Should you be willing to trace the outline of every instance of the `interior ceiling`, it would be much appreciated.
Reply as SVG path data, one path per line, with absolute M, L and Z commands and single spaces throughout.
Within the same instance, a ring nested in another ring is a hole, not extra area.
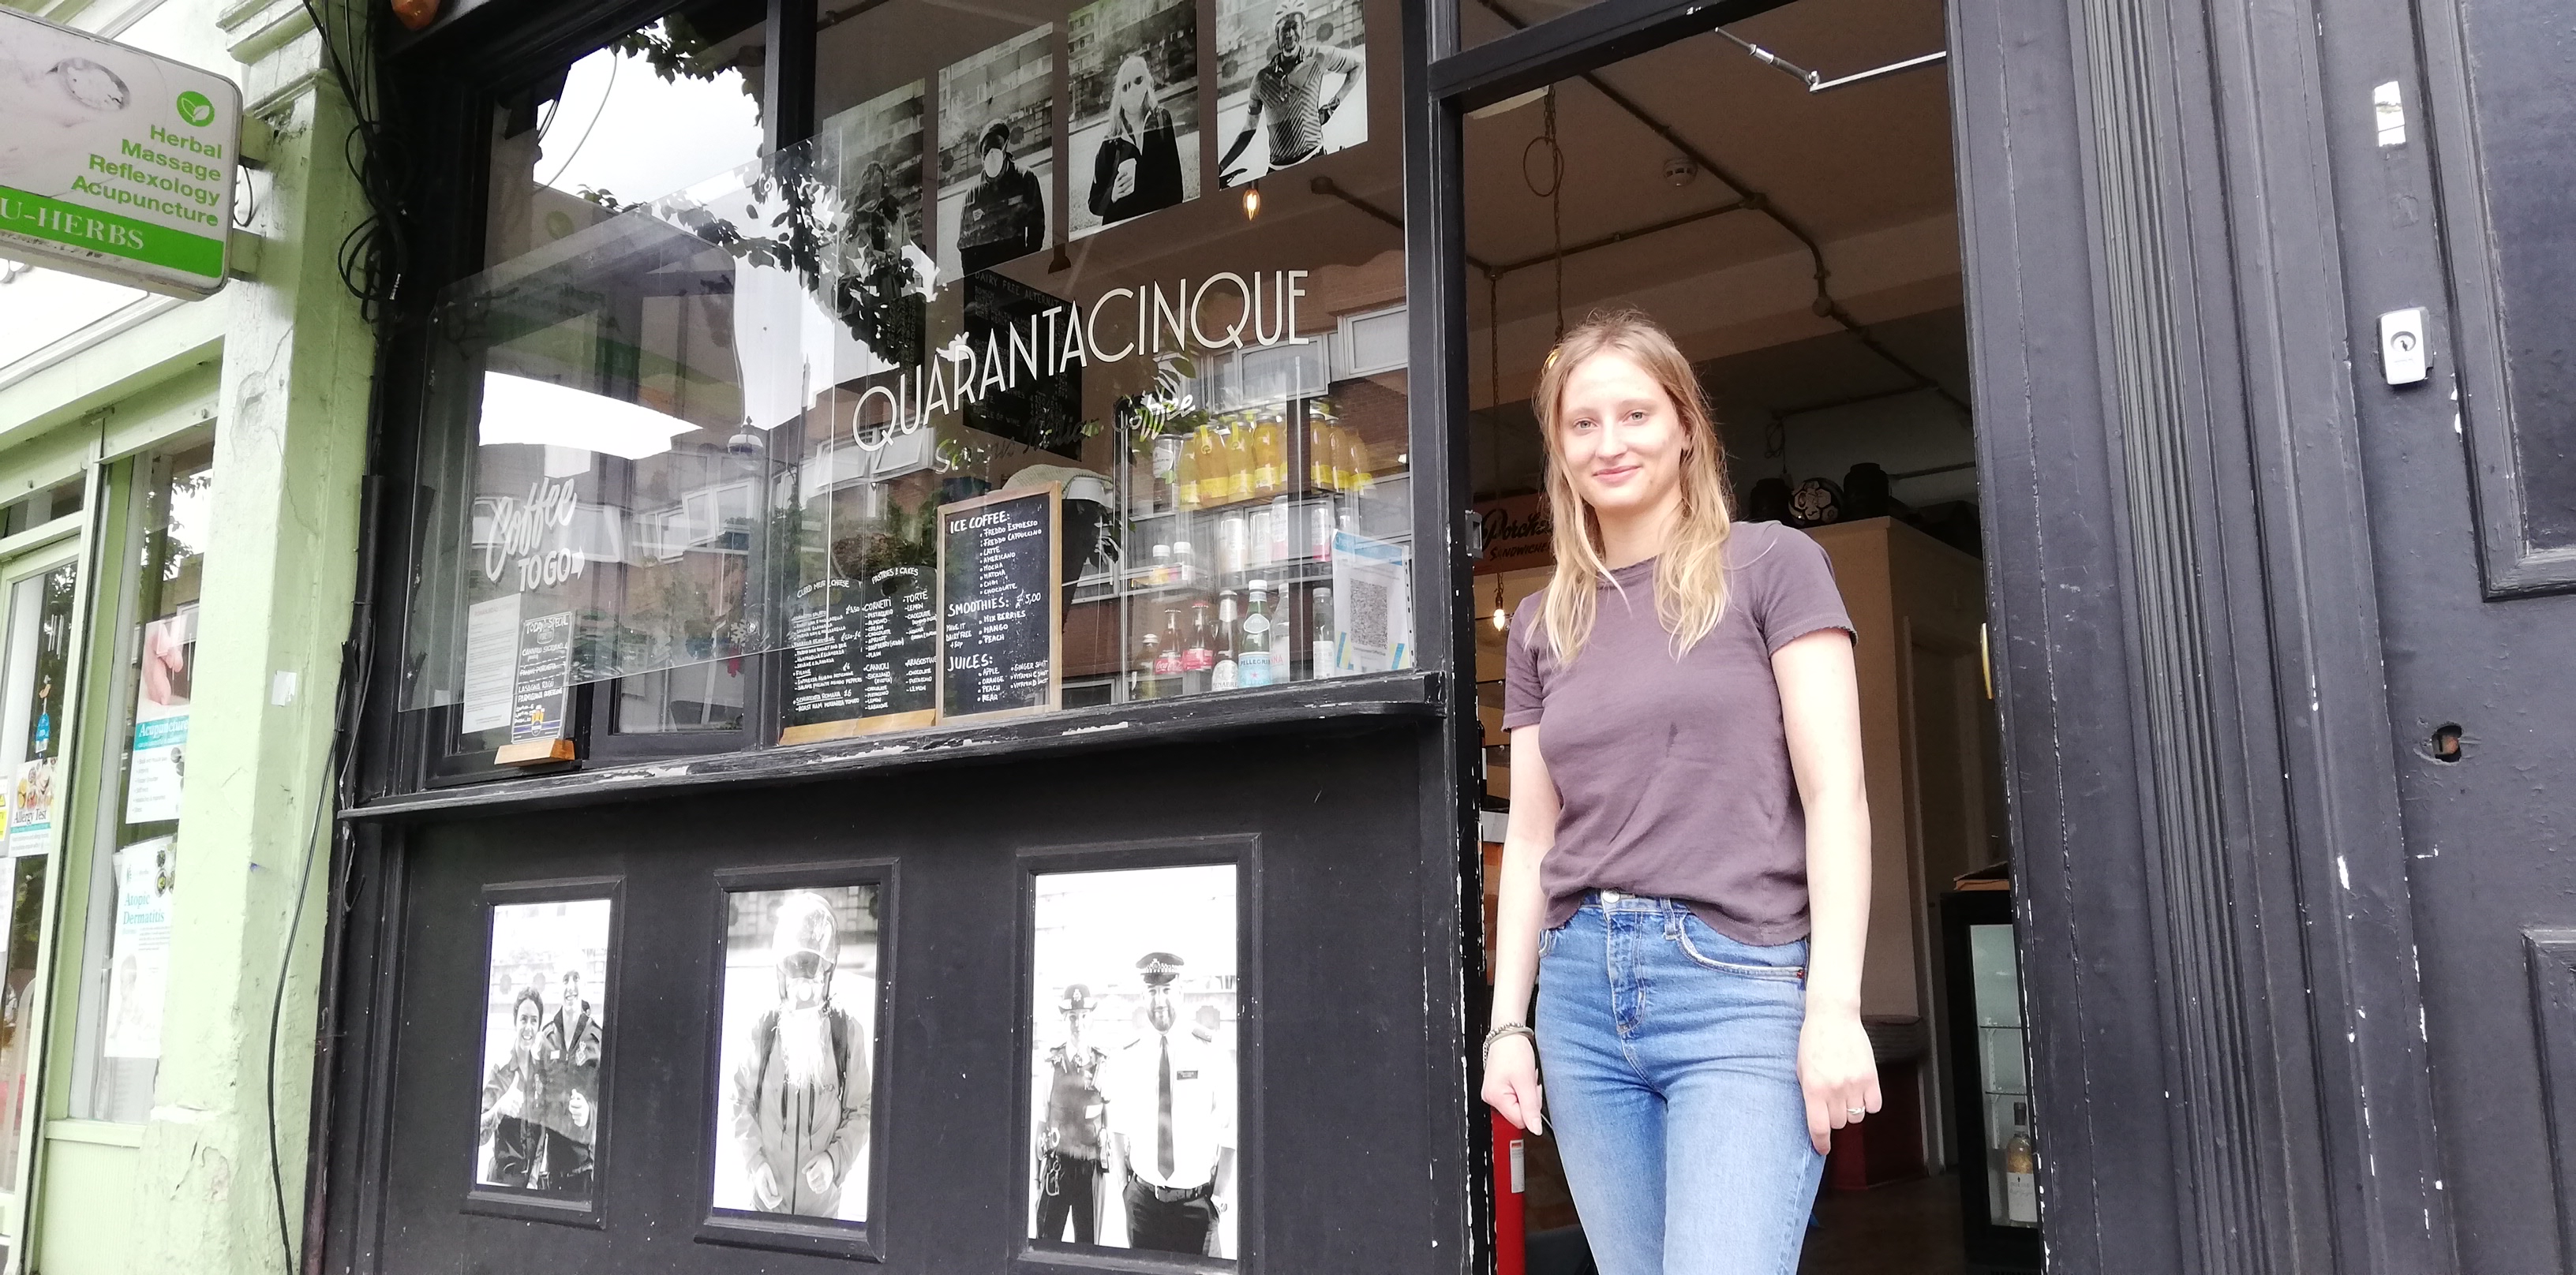
M 1946 68 L 1936 65 L 1818 94 L 1714 32 L 1662 48 L 1556 87 L 1557 132 L 1565 163 L 1562 199 L 1540 198 L 1547 177 L 1544 147 L 1530 148 L 1543 131 L 1546 109 L 1537 102 L 1466 124 L 1468 254 L 1489 267 L 1541 262 L 1504 274 L 1506 318 L 1553 305 L 1553 269 L 1546 261 L 1560 240 L 1571 247 L 1725 205 L 1738 198 L 1726 176 L 1767 197 L 1770 206 L 1823 244 L 1835 295 L 1865 323 L 1955 302 L 1956 285 L 1871 313 L 1855 303 L 1872 285 L 1836 246 L 1914 226 L 1928 229 L 1921 242 L 1946 246 L 1945 260 L 1922 264 L 1953 280 L 1957 273 L 1953 178 Z M 1943 49 L 1942 0 L 1798 0 L 1729 29 L 1831 79 Z M 1678 277 L 1704 275 L 1805 251 L 1796 236 L 1758 211 L 1735 211 L 1577 254 L 1565 263 L 1567 305 L 1587 303 Z M 1663 168 L 1683 151 L 1605 93 L 1604 85 L 1721 168 L 1675 187 Z M 1566 0 L 1456 0 L 1469 18 L 1501 28 L 1497 12 L 1542 19 Z

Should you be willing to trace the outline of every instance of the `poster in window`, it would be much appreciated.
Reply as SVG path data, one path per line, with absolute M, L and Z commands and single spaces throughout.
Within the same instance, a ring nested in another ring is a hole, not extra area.
M 923 358 L 924 298 L 932 261 L 925 249 L 922 165 L 926 95 L 924 82 L 917 80 L 826 119 L 818 129 L 825 152 L 838 167 L 840 184 L 852 202 L 841 235 L 825 263 L 825 279 L 834 305 L 852 335 L 887 366 L 911 366 Z
M 998 44 L 942 69 L 939 78 L 938 124 L 941 184 L 938 201 L 940 279 L 948 280 L 990 269 L 1047 248 L 1050 241 L 1049 197 L 1054 174 L 1055 30 L 1050 23 Z
M 1193 0 L 1098 0 L 1073 11 L 1067 19 L 1070 102 L 1068 239 L 1081 239 L 1110 226 L 1198 197 L 1200 190 L 1200 146 L 1197 6 Z
M 712 1202 L 717 1210 L 855 1225 L 867 1221 L 880 927 L 874 885 L 839 885 L 728 893 L 712 1179 Z
M 1040 1242 L 1235 1258 L 1239 1239 L 1236 1211 L 1238 1000 L 1236 869 L 1231 863 L 1039 874 L 1035 879 L 1032 957 L 1030 1236 Z
M 1219 77 L 1216 136 L 1224 140 L 1218 164 L 1221 187 L 1243 186 L 1269 173 L 1359 144 L 1367 140 L 1366 43 L 1361 0 L 1217 0 Z
M 113 862 L 117 896 L 110 943 L 104 1055 L 114 1058 L 159 1058 L 169 963 L 174 837 L 162 836 L 114 851 Z
M 131 825 L 179 819 L 191 705 L 197 607 L 189 603 L 175 614 L 148 622 L 143 631 L 124 820 Z
M 492 907 L 475 1185 L 567 1200 L 590 1200 L 596 1189 L 596 1152 L 607 1114 L 600 1101 L 600 1081 L 610 1037 L 598 998 L 607 984 L 613 902 L 605 897 L 502 905 Z

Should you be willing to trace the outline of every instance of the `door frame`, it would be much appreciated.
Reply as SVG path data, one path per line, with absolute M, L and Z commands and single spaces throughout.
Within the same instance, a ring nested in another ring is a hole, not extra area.
M 1950 0 L 1949 67 L 1997 710 L 2000 718 L 2049 1260 L 2057 1271 L 2440 1271 L 2452 1268 L 2424 1066 L 2409 912 L 2356 439 L 2312 422 L 2350 422 L 2351 385 L 2319 346 L 2343 341 L 2334 213 L 2326 202 L 2314 25 L 2244 0 L 2169 7 L 2147 0 Z M 1406 99 L 1407 239 L 1416 425 L 1466 420 L 1468 359 L 1461 122 L 1465 112 L 1779 6 L 1783 0 L 1606 0 L 1461 50 L 1454 0 L 1417 5 L 1426 64 Z M 1473 598 L 1449 598 L 1460 667 L 1472 667 Z M 1471 707 L 1452 717 L 1462 744 L 1474 743 Z

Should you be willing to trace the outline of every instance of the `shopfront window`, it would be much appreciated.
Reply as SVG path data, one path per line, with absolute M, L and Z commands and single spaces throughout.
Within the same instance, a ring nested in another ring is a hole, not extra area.
M 137 1123 L 147 1120 L 159 1060 L 174 886 L 180 871 L 178 842 L 205 548 L 209 540 L 213 446 L 210 439 L 167 449 L 133 464 L 137 504 L 118 630 L 127 644 L 111 699 L 122 711 L 116 737 L 117 763 L 102 777 L 97 852 L 93 860 L 71 1107 L 74 1118 Z
M 6 775 L 6 850 L 5 975 L 0 975 L 0 1190 L 16 1183 L 35 1033 L 30 1002 L 37 976 L 49 861 L 55 844 L 55 797 L 63 736 L 63 702 L 76 596 L 77 566 L 67 562 L 19 575 L 7 585 L 0 653 L 0 775 Z
M 1458 39 L 1460 47 L 1471 47 L 1595 4 L 1600 0 L 1449 0 L 1457 6 Z
M 816 135 L 774 157 L 619 210 L 450 288 L 438 311 L 433 487 L 406 707 L 434 715 L 446 756 L 489 761 L 606 719 L 622 734 L 708 734 L 789 745 L 965 719 L 1237 691 L 1412 665 L 1400 158 L 1391 67 L 1398 28 L 1394 6 L 1222 0 L 1207 13 L 1189 0 L 1005 1 L 972 9 L 894 0 L 819 13 Z

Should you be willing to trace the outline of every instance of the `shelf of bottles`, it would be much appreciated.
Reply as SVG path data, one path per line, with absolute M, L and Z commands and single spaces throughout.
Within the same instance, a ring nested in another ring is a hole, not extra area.
M 2037 1152 L 2030 1114 L 2027 1053 L 2022 1019 L 2017 956 L 2010 924 L 1980 924 L 1967 927 L 1973 968 L 1975 1024 L 1979 1049 L 1979 1089 L 1985 1116 L 1985 1146 L 1990 1224 L 2033 1229 L 2038 1223 L 2036 1184 Z
M 1093 697 L 1117 701 L 1154 700 L 1264 686 L 1334 675 L 1334 538 L 1344 532 L 1393 543 L 1409 540 L 1409 489 L 1402 451 L 1370 447 L 1330 392 L 1280 395 L 1212 411 L 1192 411 L 1153 426 L 1120 422 L 1122 545 L 1097 557 L 1075 586 L 1074 605 L 1116 605 L 1119 657 L 1116 670 L 1094 669 L 1088 681 Z

